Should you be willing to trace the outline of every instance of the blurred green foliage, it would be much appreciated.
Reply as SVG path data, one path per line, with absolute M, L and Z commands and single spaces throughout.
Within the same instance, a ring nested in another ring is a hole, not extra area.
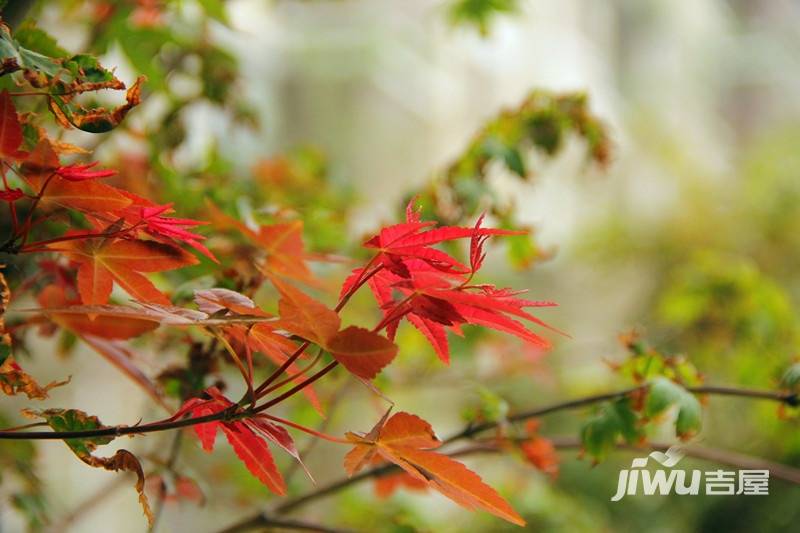
M 448 16 L 452 24 L 457 25 L 471 25 L 478 29 L 481 34 L 485 36 L 489 34 L 492 22 L 499 15 L 506 15 L 515 13 L 519 8 L 519 0 L 452 0 L 448 7 Z
M 441 174 L 434 175 L 428 184 L 415 194 L 425 216 L 449 225 L 470 224 L 484 211 L 497 219 L 498 226 L 507 229 L 519 229 L 515 214 L 516 204 L 500 200 L 489 179 L 495 164 L 502 165 L 508 173 L 522 180 L 534 179 L 535 172 L 526 161 L 531 152 L 537 151 L 548 157 L 556 157 L 572 135 L 584 141 L 588 159 L 600 167 L 605 167 L 611 158 L 611 142 L 604 124 L 591 112 L 587 95 L 580 93 L 561 94 L 537 89 L 528 95 L 518 107 L 506 110 L 485 124 L 473 138 L 460 157 L 449 165 Z M 524 268 L 549 257 L 549 253 L 536 243 L 533 234 L 504 238 L 508 246 L 508 258 L 517 268 Z

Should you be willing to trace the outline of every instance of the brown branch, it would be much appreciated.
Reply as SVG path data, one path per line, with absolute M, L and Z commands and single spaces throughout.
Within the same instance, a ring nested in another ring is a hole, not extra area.
M 188 418 L 180 420 L 170 420 L 132 426 L 113 426 L 91 430 L 63 431 L 20 432 L 10 431 L 0 431 L 0 440 L 50 440 L 81 439 L 101 437 L 112 437 L 150 433 L 188 427 L 207 422 L 215 421 L 232 420 L 245 417 L 252 413 L 245 411 L 235 414 L 230 408 L 220 412 L 200 417 Z
M 681 447 L 687 455 L 700 459 L 745 469 L 768 469 L 773 477 L 800 485 L 800 469 L 767 460 L 733 452 L 690 445 Z M 322 498 L 365 480 L 401 471 L 396 465 L 388 464 L 364 471 L 349 478 L 344 478 L 306 494 L 277 505 L 269 514 L 278 515 L 290 512 L 311 502 Z M 605 401 L 621 398 L 648 387 L 642 386 L 575 399 L 521 412 L 507 418 L 508 422 L 518 422 L 560 411 L 586 406 Z M 714 386 L 699 386 L 686 388 L 696 394 L 710 394 L 769 400 L 797 407 L 799 402 L 797 393 L 754 390 Z M 471 437 L 479 433 L 498 427 L 498 423 L 485 423 L 468 427 L 443 441 L 446 444 Z M 449 453 L 451 457 L 470 455 L 477 453 L 496 453 L 502 451 L 498 446 L 489 442 L 484 442 Z M 236 524 L 222 533 L 245 531 L 252 528 L 265 526 L 266 513 L 261 513 Z M 573 437 L 558 437 L 551 440 L 558 449 L 581 448 L 580 440 Z M 648 443 L 645 447 L 654 450 L 666 450 L 672 444 L 662 443 Z M 641 451 L 642 448 L 621 444 L 618 448 Z
M 225 529 L 219 533 L 237 533 L 257 528 L 277 528 L 283 530 L 290 530 L 305 531 L 323 533 L 346 533 L 348 530 L 330 528 L 306 522 L 296 520 L 275 518 L 264 515 L 260 515 L 257 517 L 253 517 L 253 523 L 242 522 Z
M 270 513 L 260 513 L 238 523 L 219 533 L 241 532 L 269 525 L 270 516 L 285 514 L 316 500 L 320 499 L 368 479 L 376 478 L 403 471 L 392 463 L 364 471 L 352 477 L 339 480 L 307 494 L 285 502 L 277 506 Z M 769 470 L 772 477 L 796 484 L 800 484 L 800 470 L 790 466 L 735 452 L 692 445 L 685 445 L 680 448 L 688 456 L 714 463 L 745 469 L 754 469 Z M 506 450 L 491 442 L 482 442 L 448 453 L 449 457 L 459 457 L 485 453 L 501 453 Z M 580 440 L 574 437 L 554 437 L 550 439 L 556 448 L 562 450 L 577 449 L 581 447 Z M 624 444 L 618 445 L 618 449 L 639 452 L 646 450 L 666 450 L 673 444 L 658 442 L 651 442 L 642 447 Z
M 688 456 L 713 463 L 735 467 L 739 469 L 769 470 L 770 476 L 791 483 L 800 484 L 800 469 L 791 466 L 736 452 L 688 444 L 680 444 L 679 448 Z M 556 437 L 551 439 L 555 447 L 560 449 L 581 448 L 579 439 L 572 437 Z M 647 444 L 645 449 L 665 451 L 674 444 L 666 443 L 652 442 Z M 641 451 L 642 447 L 626 444 L 619 444 L 617 448 L 634 451 Z
M 518 422 L 546 415 L 554 412 L 582 407 L 600 402 L 622 398 L 640 390 L 646 389 L 648 384 L 636 387 L 613 392 L 594 395 L 520 412 L 507 418 L 507 422 Z M 696 386 L 687 388 L 688 391 L 697 394 L 706 394 L 732 396 L 753 399 L 764 399 L 779 402 L 791 406 L 800 406 L 800 399 L 796 393 L 745 389 L 731 387 L 713 386 Z M 488 422 L 468 426 L 458 433 L 444 440 L 444 444 L 470 437 L 498 426 L 497 422 Z
M 262 411 L 295 393 L 323 376 L 337 365 L 334 361 L 306 380 L 279 396 L 255 408 L 236 412 L 238 406 L 209 415 L 179 420 L 169 420 L 134 426 L 113 426 L 92 430 L 70 431 L 48 431 L 30 432 L 6 430 L 0 431 L 0 440 L 56 440 L 130 435 L 149 433 L 187 427 L 211 421 L 230 420 L 244 418 Z M 508 417 L 508 422 L 517 422 L 563 410 L 571 409 L 623 397 L 648 386 L 648 385 L 561 402 L 528 411 L 524 411 Z M 745 398 L 770 400 L 793 406 L 800 406 L 800 399 L 796 393 L 758 390 L 713 386 L 687 387 L 686 389 L 696 394 L 708 394 L 734 396 Z M 444 444 L 472 436 L 487 430 L 496 428 L 498 424 L 493 422 L 469 426 L 460 432 L 444 440 Z

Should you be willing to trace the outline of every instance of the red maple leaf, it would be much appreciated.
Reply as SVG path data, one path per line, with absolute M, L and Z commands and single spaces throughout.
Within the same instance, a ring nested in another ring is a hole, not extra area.
M 115 282 L 138 301 L 169 304 L 169 299 L 154 286 L 142 273 L 159 272 L 183 267 L 197 263 L 197 259 L 177 246 L 148 240 L 108 239 L 96 239 L 78 239 L 57 243 L 52 246 L 53 250 L 64 252 L 75 262 L 79 264 L 77 286 L 83 303 L 90 305 L 107 303 L 111 294 L 113 282 Z
M 299 454 L 290 435 L 286 429 L 272 422 L 265 415 L 260 417 L 229 421 L 218 420 L 197 424 L 192 427 L 201 442 L 203 449 L 208 452 L 213 451 L 217 431 L 222 430 L 233 449 L 251 473 L 272 491 L 279 495 L 285 494 L 286 486 L 267 444 L 269 440 L 300 461 Z M 229 400 L 215 387 L 211 387 L 204 392 L 210 399 L 192 398 L 186 401 L 173 418 L 179 418 L 188 414 L 193 418 L 201 417 L 221 412 L 235 405 Z
M 425 336 L 443 362 L 449 362 L 449 349 L 446 330 L 461 334 L 461 326 L 465 324 L 478 325 L 512 334 L 527 342 L 547 348 L 550 342 L 533 332 L 518 319 L 530 321 L 545 327 L 550 327 L 524 308 L 554 306 L 553 302 L 528 300 L 518 297 L 524 292 L 496 288 L 490 285 L 475 285 L 469 283 L 482 264 L 484 257 L 483 246 L 490 235 L 518 234 L 512 231 L 482 228 L 482 216 L 473 228 L 452 227 L 432 228 L 433 223 L 421 222 L 417 213 L 408 206 L 406 223 L 386 228 L 366 243 L 366 247 L 377 247 L 379 251 L 369 270 L 357 269 L 345 280 L 341 295 L 347 294 L 360 282 L 366 279 L 383 313 L 389 339 L 393 339 L 399 323 L 404 317 Z M 443 251 L 431 248 L 432 244 L 459 238 L 470 238 L 470 266 L 466 267 Z
M 5 88 L 0 94 L 0 155 L 5 158 L 21 159 L 28 155 L 18 150 L 23 140 L 23 134 L 18 115 L 14 106 L 10 95 Z
M 560 461 L 555 447 L 552 441 L 538 434 L 538 430 L 540 424 L 538 420 L 535 419 L 527 421 L 526 428 L 529 438 L 520 444 L 520 448 L 528 462 L 541 471 L 549 475 L 554 480 L 558 475 Z
M 117 173 L 115 170 L 90 170 L 99 163 L 97 162 L 93 162 L 85 165 L 72 164 L 74 165 L 63 166 L 59 167 L 55 172 L 60 177 L 69 181 L 83 181 L 96 179 L 100 179 L 113 176 Z
M 135 229 L 161 241 L 183 243 L 195 249 L 216 263 L 219 263 L 216 258 L 201 241 L 206 240 L 205 236 L 189 231 L 193 228 L 206 224 L 206 222 L 166 216 L 174 212 L 172 203 L 161 205 L 126 191 L 122 191 L 125 196 L 131 200 L 131 204 L 124 209 L 115 212 Z
M 418 259 L 438 271 L 455 274 L 471 272 L 469 268 L 445 252 L 432 247 L 435 244 L 464 238 L 479 239 L 494 235 L 515 235 L 521 232 L 489 228 L 481 228 L 478 224 L 474 228 L 446 226 L 437 228 L 435 221 L 421 222 L 418 211 L 414 211 L 410 202 L 406 210 L 406 222 L 386 227 L 364 244 L 365 247 L 379 250 L 377 258 L 384 267 L 398 275 L 405 276 L 408 272 L 405 259 L 412 258 Z

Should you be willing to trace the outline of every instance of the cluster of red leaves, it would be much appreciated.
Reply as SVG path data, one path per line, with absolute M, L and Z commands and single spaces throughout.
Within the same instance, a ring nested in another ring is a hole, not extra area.
M 256 405 L 266 395 L 293 381 L 295 388 L 285 397 L 302 390 L 318 411 L 322 411 L 311 384 L 297 363 L 311 344 L 326 352 L 338 363 L 362 380 L 371 380 L 396 357 L 398 349 L 393 341 L 400 321 L 405 318 L 427 338 L 443 362 L 449 362 L 448 330 L 461 335 L 463 325 L 479 325 L 507 333 L 545 349 L 548 343 L 519 319 L 549 327 L 525 308 L 551 306 L 551 302 L 522 299 L 519 292 L 471 282 L 485 260 L 484 245 L 490 236 L 518 233 L 481 227 L 482 216 L 473 227 L 436 227 L 435 222 L 423 222 L 409 203 L 404 223 L 386 227 L 364 244 L 377 253 L 365 267 L 354 270 L 343 284 L 337 309 L 330 308 L 284 280 L 315 285 L 302 239 L 302 222 L 296 221 L 252 228 L 208 206 L 216 228 L 240 231 L 264 257 L 257 264 L 261 281 L 268 279 L 280 294 L 277 317 L 261 309 L 247 296 L 224 288 L 196 291 L 197 310 L 170 307 L 170 300 L 145 275 L 185 267 L 199 261 L 180 246 L 188 245 L 215 262 L 215 257 L 202 243 L 204 237 L 192 231 L 202 222 L 171 217 L 171 204 L 161 205 L 99 181 L 114 176 L 114 170 L 95 169 L 97 162 L 62 164 L 59 153 L 67 149 L 42 134 L 28 152 L 23 150 L 22 124 L 7 91 L 0 92 L 0 155 L 30 191 L 10 187 L 4 172 L 0 200 L 10 204 L 14 225 L 12 239 L 16 252 L 60 252 L 70 263 L 43 261 L 42 268 L 52 281 L 39 294 L 39 304 L 51 322 L 78 335 L 138 381 L 160 401 L 150 381 L 133 366 L 126 366 L 126 351 L 115 343 L 152 330 L 160 324 L 214 326 L 206 331 L 220 338 L 248 384 L 250 411 L 228 400 L 215 386 L 206 390 L 203 398 L 189 398 L 170 420 L 216 416 L 193 427 L 205 450 L 211 452 L 220 430 L 251 473 L 275 493 L 283 495 L 287 489 L 268 446 L 270 442 L 300 460 L 294 441 L 282 424 L 315 433 L 311 430 L 263 412 L 285 396 Z M 483 509 L 520 526 L 525 522 L 496 492 L 462 464 L 434 450 L 441 445 L 428 422 L 402 411 L 389 418 L 388 412 L 369 433 L 345 435 L 354 446 L 344 461 L 350 476 L 367 464 L 391 462 L 404 471 L 378 480 L 379 494 L 387 495 L 400 486 L 415 489 L 433 488 L 468 509 Z M 338 311 L 363 284 L 369 284 L 384 317 L 372 330 L 352 325 L 343 327 Z M 28 242 L 33 226 L 71 211 L 79 212 L 90 228 L 38 242 Z M 521 446 L 529 460 L 548 473 L 558 472 L 549 441 L 534 436 Z M 279 368 L 259 388 L 254 388 L 253 353 L 261 353 Z M 469 264 L 464 264 L 435 245 L 469 238 Z M 107 305 L 115 284 L 139 302 L 139 308 Z M 16 219 L 16 202 L 30 201 L 29 219 Z M 273 383 L 285 373 L 288 378 Z
M 347 294 L 358 283 L 366 279 L 384 315 L 384 322 L 390 339 L 394 338 L 399 323 L 404 317 L 425 336 L 443 362 L 448 363 L 450 356 L 446 330 L 462 335 L 461 327 L 465 324 L 479 325 L 512 334 L 527 342 L 546 348 L 550 345 L 545 339 L 530 331 L 525 325 L 514 318 L 520 318 L 547 327 L 541 320 L 524 310 L 528 307 L 554 306 L 553 302 L 528 300 L 517 297 L 523 292 L 496 288 L 491 285 L 470 285 L 471 280 L 482 265 L 485 255 L 483 247 L 489 237 L 495 235 L 513 235 L 519 232 L 481 227 L 483 216 L 478 220 L 474 228 L 454 227 L 434 227 L 436 222 L 423 222 L 410 203 L 406 211 L 406 222 L 384 228 L 365 243 L 366 247 L 377 250 L 377 254 L 368 267 L 355 269 L 342 286 L 342 295 Z M 470 265 L 466 266 L 448 254 L 432 246 L 436 244 L 466 238 L 470 239 Z
M 148 200 L 99 181 L 115 174 L 113 170 L 93 170 L 97 163 L 62 165 L 58 152 L 63 146 L 52 142 L 40 131 L 37 144 L 29 152 L 23 151 L 23 131 L 19 116 L 7 91 L 0 92 L 0 154 L 10 169 L 11 161 L 17 165 L 15 170 L 30 190 L 29 194 L 9 185 L 6 175 L 7 168 L 3 169 L 3 188 L 0 192 L 0 200 L 13 204 L 25 200 L 31 203 L 31 214 L 26 221 L 16 220 L 16 211 L 11 210 L 14 217 L 13 238 L 21 252 L 49 250 L 62 252 L 78 266 L 78 291 L 83 304 L 103 304 L 108 302 L 114 282 L 138 301 L 168 303 L 168 298 L 142 274 L 170 270 L 195 264 L 198 260 L 179 246 L 188 245 L 213 260 L 214 256 L 201 242 L 205 237 L 190 231 L 202 222 L 169 217 L 171 205 L 158 205 Z M 84 231 L 71 230 L 65 235 L 36 243 L 26 243 L 32 228 L 45 220 L 57 218 L 70 211 L 76 211 L 82 214 L 91 229 Z
M 193 425 L 194 430 L 206 452 L 213 451 L 218 430 L 222 430 L 235 452 L 252 474 L 277 495 L 283 495 L 286 491 L 285 483 L 276 465 L 267 443 L 271 441 L 300 462 L 299 454 L 289 433 L 285 428 L 274 423 L 264 414 L 244 419 L 231 421 L 214 421 Z M 176 418 L 189 414 L 194 418 L 215 414 L 232 408 L 235 404 L 223 396 L 218 389 L 212 387 L 206 390 L 209 399 L 192 398 L 188 400 L 174 416 Z

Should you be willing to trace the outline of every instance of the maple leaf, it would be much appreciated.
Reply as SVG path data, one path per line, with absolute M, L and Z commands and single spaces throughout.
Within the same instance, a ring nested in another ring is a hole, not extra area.
M 520 447 L 527 460 L 538 469 L 554 478 L 558 475 L 559 469 L 559 460 L 553 443 L 548 439 L 538 436 L 530 439 L 522 443 Z
M 153 241 L 118 239 L 78 239 L 55 244 L 50 248 L 64 252 L 74 261 L 79 264 L 78 277 L 78 291 L 83 302 L 90 305 L 107 303 L 114 281 L 138 301 L 169 304 L 167 297 L 156 288 L 142 273 L 159 272 L 189 266 L 198 262 L 194 256 L 173 245 Z
M 159 205 L 127 191 L 122 191 L 123 195 L 127 197 L 132 203 L 123 210 L 115 212 L 134 228 L 159 240 L 173 242 L 187 245 L 195 249 L 216 263 L 220 262 L 201 241 L 206 240 L 205 236 L 189 231 L 193 228 L 206 224 L 206 222 L 166 216 L 174 212 L 172 203 Z
M 303 220 L 297 220 L 290 222 L 261 226 L 258 235 L 258 242 L 262 243 L 266 256 L 264 263 L 259 266 L 265 273 L 277 275 L 307 283 L 316 284 L 312 274 L 305 262 L 308 256 L 305 251 L 303 239 Z
M 76 298 L 69 298 L 64 288 L 55 284 L 51 284 L 43 288 L 37 296 L 37 300 L 49 318 L 58 325 L 79 335 L 89 335 L 106 339 L 128 339 L 153 330 L 159 326 L 158 322 L 133 316 L 127 317 L 99 315 L 91 317 L 87 314 L 65 313 L 55 311 L 47 312 L 47 308 L 53 308 L 58 309 L 80 304 L 80 300 Z
M 62 381 L 55 381 L 43 386 L 39 385 L 34 378 L 25 372 L 16 361 L 12 355 L 9 353 L 5 355 L 0 355 L 0 391 L 7 395 L 14 395 L 23 393 L 30 399 L 37 399 L 42 400 L 47 398 L 49 390 L 56 387 L 62 386 L 68 383 L 69 379 Z
M 365 242 L 364 247 L 378 249 L 378 258 L 387 269 L 404 277 L 408 272 L 408 268 L 403 259 L 413 258 L 421 261 L 438 271 L 449 273 L 466 273 L 471 270 L 451 256 L 430 246 L 443 242 L 465 238 L 479 239 L 494 235 L 518 235 L 525 232 L 480 227 L 481 218 L 474 228 L 448 226 L 435 228 L 436 222 L 421 222 L 418 211 L 413 210 L 413 198 L 406 208 L 406 222 L 386 227 L 373 237 Z
M 428 483 L 410 475 L 405 472 L 399 472 L 376 477 L 374 484 L 375 492 L 378 497 L 382 499 L 388 498 L 396 491 L 401 488 L 413 491 L 426 491 L 428 488 Z
M 386 366 L 394 359 L 398 351 L 398 347 L 390 340 L 371 331 L 355 326 L 350 326 L 339 332 L 331 338 L 326 346 L 334 358 L 352 373 L 364 379 L 372 379 Z
M 480 477 L 461 463 L 445 455 L 430 451 L 442 445 L 428 423 L 415 415 L 404 412 L 397 413 L 389 418 L 387 413 L 366 436 L 347 432 L 346 437 L 356 445 L 346 456 L 344 462 L 347 473 L 351 476 L 377 457 L 395 464 L 415 479 L 438 491 L 463 507 L 470 509 L 482 509 L 512 523 L 522 526 L 526 523 L 495 490 L 484 483 Z
M 242 423 L 234 423 L 232 424 L 223 424 L 222 429 L 235 452 L 252 474 L 273 492 L 279 495 L 284 495 L 286 491 L 285 483 L 276 465 L 265 440 L 256 435 L 248 426 Z
M 281 297 L 278 304 L 281 319 L 277 325 L 298 336 L 322 346 L 326 346 L 328 342 L 339 330 L 340 318 L 333 310 L 291 285 L 275 278 L 271 278 L 272 283 L 280 293 Z
M 281 320 L 275 325 L 312 342 L 329 351 L 334 358 L 353 374 L 364 379 L 371 379 L 395 358 L 398 349 L 396 345 L 386 338 L 374 332 L 354 326 L 347 327 L 340 331 L 340 318 L 333 310 L 290 285 L 272 278 L 272 282 L 280 292 L 279 309 Z
M 90 170 L 99 163 L 97 162 L 93 162 L 89 164 L 83 165 L 73 164 L 75 165 L 62 166 L 56 169 L 55 174 L 68 181 L 76 182 L 104 178 L 114 176 L 117 172 L 114 170 Z
M 443 362 L 449 363 L 449 350 L 446 333 L 448 329 L 457 334 L 461 333 L 460 327 L 465 324 L 477 325 L 512 334 L 527 342 L 548 349 L 549 341 L 530 331 L 524 324 L 513 318 L 520 318 L 550 329 L 556 330 L 525 310 L 526 307 L 544 307 L 555 306 L 553 302 L 528 300 L 517 297 L 524 292 L 496 288 L 489 285 L 465 285 L 449 276 L 432 271 L 430 267 L 415 260 L 405 262 L 409 269 L 409 277 L 401 277 L 388 270 L 382 269 L 370 278 L 368 283 L 388 322 L 387 329 L 391 340 L 400 320 L 405 318 L 425 336 Z
M 23 158 L 27 155 L 18 150 L 23 141 L 22 128 L 10 95 L 5 88 L 0 94 L 0 155 L 5 158 L 9 158 L 18 159 Z
M 265 252 L 265 259 L 257 266 L 264 274 L 271 277 L 278 276 L 314 286 L 320 285 L 306 263 L 312 257 L 305 250 L 303 239 L 303 221 L 299 220 L 269 225 L 263 225 L 255 229 L 224 213 L 211 202 L 207 202 L 207 206 L 212 221 L 218 229 L 233 229 L 239 231 L 260 250 Z
M 540 307 L 556 305 L 551 302 L 526 300 L 518 297 L 522 292 L 496 288 L 490 285 L 471 285 L 470 281 L 482 265 L 485 255 L 483 248 L 488 238 L 494 235 L 516 235 L 522 232 L 481 227 L 483 216 L 479 218 L 473 228 L 455 227 L 432 228 L 436 223 L 420 221 L 419 211 L 413 210 L 413 201 L 407 205 L 405 223 L 387 227 L 366 242 L 365 246 L 378 249 L 378 253 L 366 268 L 355 269 L 345 281 L 339 298 L 349 295 L 365 278 L 384 315 L 382 324 L 386 327 L 389 340 L 393 340 L 400 321 L 405 318 L 426 337 L 440 359 L 447 364 L 450 356 L 447 330 L 460 335 L 463 324 L 479 325 L 512 334 L 527 342 L 547 348 L 550 343 L 515 319 L 523 319 L 548 328 L 553 329 L 538 318 L 524 310 L 528 307 Z M 430 245 L 461 238 L 470 238 L 470 267 L 465 266 L 452 257 Z
M 539 420 L 529 420 L 525 427 L 529 438 L 520 444 L 520 448 L 526 460 L 532 465 L 549 476 L 554 480 L 558 475 L 560 461 L 552 441 L 538 434 L 539 424 Z
M 103 213 L 123 209 L 131 204 L 131 200 L 125 196 L 121 190 L 93 180 L 77 182 L 66 179 L 57 174 L 59 169 L 64 168 L 60 164 L 59 159 L 51 143 L 47 138 L 42 138 L 29 155 L 20 170 L 23 178 L 30 188 L 41 196 L 40 205 L 47 207 L 54 206 L 77 210 L 87 213 Z
M 249 419 L 230 421 L 213 421 L 194 425 L 194 430 L 200 440 L 204 450 L 208 452 L 213 451 L 217 431 L 222 430 L 236 454 L 254 476 L 276 494 L 283 495 L 286 491 L 285 483 L 276 465 L 268 446 L 267 441 L 273 442 L 299 461 L 299 454 L 289 433 L 281 427 L 261 417 L 257 419 Z M 234 405 L 231 401 L 224 397 L 218 389 L 212 387 L 206 390 L 209 400 L 194 398 L 187 400 L 173 418 L 177 418 L 188 414 L 195 418 L 220 412 Z
M 135 486 L 143 512 L 152 527 L 154 520 L 145 491 L 145 477 L 141 464 L 134 454 L 124 449 L 118 449 L 112 457 L 100 457 L 93 454 L 97 447 L 114 441 L 114 436 L 71 439 L 64 439 L 65 443 L 80 460 L 91 467 L 100 468 L 111 471 L 128 471 L 134 473 L 138 479 Z M 98 418 L 76 409 L 49 409 L 41 411 L 24 410 L 23 414 L 31 418 L 43 418 L 54 431 L 78 431 L 102 429 L 109 427 L 102 424 Z

